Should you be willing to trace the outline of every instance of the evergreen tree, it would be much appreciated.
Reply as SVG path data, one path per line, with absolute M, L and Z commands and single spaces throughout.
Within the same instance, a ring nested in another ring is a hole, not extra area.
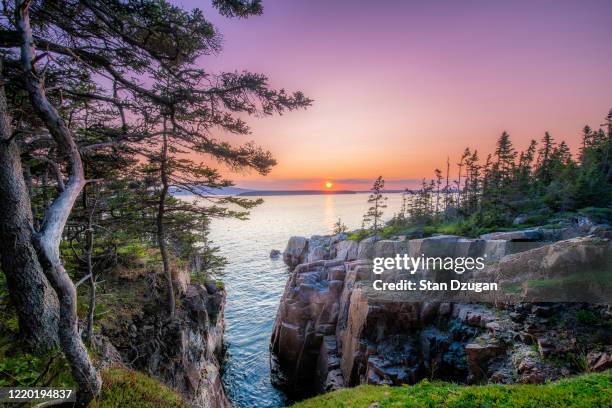
M 436 168 L 434 171 L 435 175 L 436 192 L 435 203 L 435 214 L 437 215 L 440 213 L 441 209 L 441 200 L 440 202 L 441 197 L 440 197 L 442 181 L 442 172 L 440 169 Z
M 342 222 L 341 218 L 338 218 L 338 221 L 334 224 L 333 231 L 332 231 L 334 235 L 346 233 L 348 231 L 348 227 Z
M 371 189 L 372 192 L 368 198 L 368 202 L 371 206 L 363 218 L 364 224 L 371 223 L 374 234 L 378 233 L 382 223 L 383 210 L 387 207 L 386 203 L 387 197 L 383 195 L 383 191 L 385 182 L 381 175 L 375 181 Z
M 546 132 L 541 142 L 541 146 L 538 152 L 538 158 L 536 172 L 536 177 L 541 188 L 545 188 L 550 183 L 552 178 L 551 157 L 555 148 L 555 142 L 549 132 Z
M 298 92 L 291 94 L 270 89 L 265 76 L 246 72 L 207 73 L 193 65 L 199 56 L 219 53 L 221 37 L 200 11 L 189 12 L 165 2 L 152 2 L 107 0 L 96 2 L 32 2 L 19 0 L 3 3 L 2 33 L 0 44 L 4 64 L 2 85 L 16 94 L 26 94 L 24 107 L 0 102 L 1 135 L 0 152 L 0 189 L 15 195 L 1 202 L 0 212 L 9 215 L 1 220 L 0 238 L 8 243 L 4 247 L 19 251 L 21 263 L 10 262 L 13 255 L 1 254 L 2 268 L 9 282 L 9 293 L 16 306 L 25 340 L 41 350 L 59 341 L 79 388 L 77 395 L 79 405 L 86 405 L 100 390 L 101 382 L 79 334 L 75 285 L 60 247 L 70 215 L 87 184 L 95 181 L 87 179 L 86 161 L 100 152 L 127 151 L 137 158 L 153 158 L 152 149 L 157 148 L 160 168 L 174 163 L 169 146 L 166 152 L 159 138 L 171 133 L 182 137 L 177 146 L 189 146 L 199 153 L 206 153 L 231 166 L 259 169 L 271 165 L 271 159 L 253 145 L 232 146 L 211 136 L 212 130 L 221 129 L 240 134 L 249 132 L 240 114 L 267 115 L 308 105 L 310 101 Z M 243 17 L 261 13 L 261 2 L 214 0 L 213 5 L 227 17 Z M 28 187 L 37 188 L 37 175 L 32 179 L 27 171 L 42 169 L 40 194 L 30 196 Z M 160 179 L 158 214 L 167 205 L 162 197 L 172 184 Z M 67 110 L 66 101 L 71 101 L 96 108 Z M 92 122 L 87 111 L 98 117 L 103 113 L 112 113 L 112 119 Z M 164 130 L 155 117 L 167 118 L 171 126 Z M 3 208 L 9 203 L 19 203 L 16 209 Z M 176 170 L 174 176 L 191 185 Z M 19 112 L 19 121 L 9 117 L 14 112 Z M 169 180 L 172 172 L 160 170 Z
M 497 158 L 497 168 L 500 173 L 499 176 L 501 180 L 506 180 L 510 178 L 512 171 L 514 167 L 517 154 L 513 146 L 508 133 L 504 131 L 498 140 L 496 146 L 495 155 Z

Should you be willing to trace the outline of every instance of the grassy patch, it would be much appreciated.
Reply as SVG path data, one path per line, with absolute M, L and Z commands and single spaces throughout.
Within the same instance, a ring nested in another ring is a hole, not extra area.
M 582 270 L 576 273 L 557 278 L 539 279 L 526 281 L 527 286 L 533 288 L 550 288 L 566 286 L 569 287 L 574 287 L 581 284 L 586 286 L 595 284 L 607 288 L 612 288 L 612 270 L 596 270 L 586 271 Z
M 430 383 L 426 380 L 414 386 L 391 387 L 366 385 L 351 389 L 346 389 L 326 394 L 295 404 L 294 408 L 338 408 L 345 407 L 355 408 L 375 406 L 379 408 L 402 407 L 434 407 L 443 406 L 448 408 L 491 407 L 603 407 L 612 404 L 612 371 L 598 374 L 588 374 L 542 385 L 505 385 L 463 386 L 441 382 Z
M 128 408 L 187 408 L 186 404 L 178 393 L 160 382 L 142 373 L 124 368 L 118 367 L 113 367 L 102 372 L 103 386 L 102 391 L 98 399 L 91 404 L 89 408 L 113 408 L 117 407 Z
M 348 234 L 347 239 L 350 240 L 356 241 L 358 242 L 366 238 L 370 235 L 368 231 L 366 230 L 358 230 L 357 232 L 353 232 Z

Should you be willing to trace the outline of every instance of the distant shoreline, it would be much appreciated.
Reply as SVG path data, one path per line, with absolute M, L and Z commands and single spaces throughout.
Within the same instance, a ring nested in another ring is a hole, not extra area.
M 206 196 L 239 196 L 243 197 L 264 196 L 285 196 L 308 195 L 345 195 L 370 193 L 370 190 L 337 190 L 333 191 L 321 190 L 246 190 L 239 188 L 232 188 L 230 189 L 222 189 L 203 192 Z M 172 195 L 181 196 L 191 195 L 194 193 L 184 190 L 177 190 L 172 191 Z M 387 194 L 402 193 L 407 190 L 386 190 L 382 193 Z
M 238 194 L 238 196 L 266 196 L 289 195 L 336 195 L 353 194 L 357 194 L 357 191 L 343 190 L 332 191 L 318 190 L 270 190 L 266 191 L 249 191 L 243 192 Z

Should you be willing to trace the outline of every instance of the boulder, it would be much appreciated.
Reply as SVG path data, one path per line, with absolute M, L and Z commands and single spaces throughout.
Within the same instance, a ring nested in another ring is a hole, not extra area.
M 375 244 L 378 240 L 378 237 L 370 237 L 363 240 L 359 243 L 357 258 L 359 260 L 368 259 L 372 259 L 374 256 L 374 252 Z
M 486 344 L 484 345 L 472 343 L 465 345 L 465 351 L 467 364 L 470 375 L 468 381 L 472 383 L 478 383 L 483 379 L 488 377 L 489 365 L 491 360 L 500 355 L 505 353 L 505 350 L 496 344 Z
M 587 358 L 587 363 L 590 371 L 598 372 L 599 371 L 603 371 L 612 368 L 612 347 L 608 347 L 607 351 L 595 351 L 588 353 Z
M 578 217 L 576 220 L 577 225 L 580 230 L 584 232 L 588 232 L 595 224 L 589 217 Z
M 481 239 L 471 239 L 461 238 L 456 241 L 453 257 L 470 257 L 475 258 L 483 255 L 485 251 L 486 241 Z
M 294 236 L 289 239 L 286 249 L 283 253 L 283 258 L 284 262 L 288 265 L 291 270 L 297 266 L 305 261 L 308 250 L 308 241 L 306 238 L 298 236 Z
M 459 237 L 451 235 L 440 235 L 426 238 L 409 240 L 409 255 L 413 257 L 425 256 L 426 257 L 451 257 L 454 255 L 457 242 Z
M 523 214 L 516 216 L 513 221 L 513 225 L 520 225 L 526 223 L 528 219 L 529 221 L 530 216 L 526 214 Z
M 308 247 L 308 251 L 306 259 L 307 263 L 315 262 L 321 260 L 329 259 L 331 254 L 330 253 L 332 246 L 332 237 L 328 236 L 320 236 L 314 235 L 309 240 Z
M 384 240 L 380 240 L 375 243 L 374 248 L 374 257 L 394 257 L 398 254 L 408 254 L 408 241 Z
M 534 229 L 530 229 L 514 231 L 502 232 L 496 232 L 480 235 L 480 239 L 491 240 L 519 241 L 538 241 L 542 239 L 542 234 L 540 230 L 536 228 Z
M 486 259 L 487 262 L 491 262 L 498 261 L 506 255 L 507 251 L 507 241 L 503 240 L 485 240 L 483 252 L 482 256 Z
M 337 243 L 336 248 L 336 254 L 337 252 L 336 259 L 344 261 L 352 261 L 357 259 L 358 255 L 359 243 L 355 241 L 351 240 L 344 240 Z

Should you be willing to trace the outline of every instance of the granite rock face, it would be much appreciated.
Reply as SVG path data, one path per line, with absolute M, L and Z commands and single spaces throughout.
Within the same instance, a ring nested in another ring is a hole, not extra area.
M 300 264 L 305 262 L 308 251 L 308 240 L 303 237 L 294 236 L 289 239 L 287 246 L 283 254 L 283 260 L 289 267 L 291 269 Z
M 159 379 L 182 395 L 189 406 L 196 408 L 226 408 L 231 406 L 224 389 L 221 377 L 221 367 L 224 355 L 223 343 L 225 291 L 212 282 L 208 282 L 204 285 L 190 282 L 188 271 L 175 271 L 175 279 L 183 281 L 184 285 L 177 286 L 180 304 L 177 310 L 176 318 L 170 321 L 164 308 L 164 304 L 159 302 L 157 296 L 151 296 L 138 307 L 126 308 L 114 324 L 102 324 L 102 338 L 108 343 L 105 347 L 105 364 L 119 363 L 144 372 Z M 125 280 L 122 285 L 137 293 L 154 291 L 160 289 L 138 280 Z
M 535 233 L 531 230 L 510 235 L 503 233 L 472 239 L 446 235 L 412 240 L 382 240 L 371 238 L 359 242 L 347 241 L 329 242 L 333 248 L 323 258 L 297 265 L 288 279 L 279 307 L 270 343 L 272 382 L 297 398 L 361 384 L 411 384 L 427 377 L 465 383 L 537 383 L 579 372 L 581 368 L 567 356 L 584 355 L 591 369 L 603 369 L 611 364 L 610 353 L 612 312 L 607 305 L 513 303 L 503 304 L 453 303 L 433 301 L 401 302 L 373 297 L 367 288 L 376 277 L 372 271 L 372 258 L 408 254 L 412 256 L 486 256 L 491 265 L 489 273 L 507 272 L 538 261 L 538 267 L 551 273 L 566 264 L 568 256 L 578 259 L 568 264 L 572 269 L 583 265 L 588 255 L 577 256 L 584 244 L 574 240 L 551 243 L 535 240 Z M 590 327 L 580 315 L 595 316 L 598 323 Z

